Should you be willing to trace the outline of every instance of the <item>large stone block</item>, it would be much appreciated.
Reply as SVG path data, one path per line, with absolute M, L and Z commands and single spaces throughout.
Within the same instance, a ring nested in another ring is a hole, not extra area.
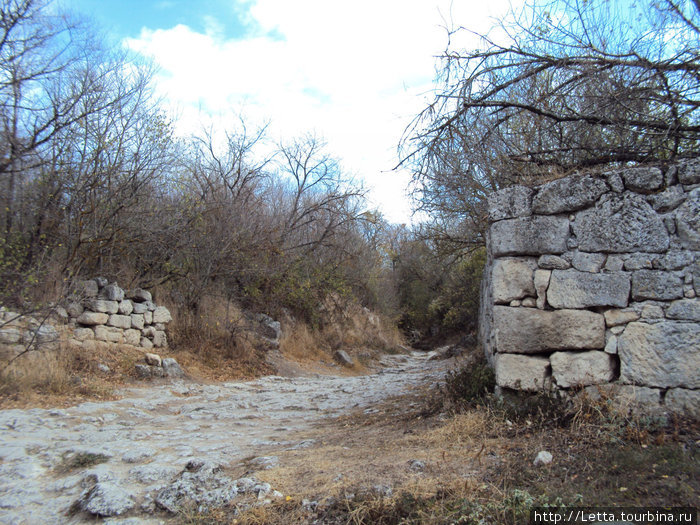
M 127 329 L 131 328 L 131 320 L 130 316 L 126 315 L 113 314 L 112 316 L 111 314 L 107 323 L 110 326 L 123 329 Z
M 605 324 L 603 315 L 585 310 L 567 310 L 549 311 L 527 308 L 515 308 L 503 306 L 493 306 L 494 326 L 497 351 L 507 353 L 520 353 L 529 354 L 555 350 L 596 349 L 603 349 L 605 345 Z
M 666 312 L 666 317 L 670 319 L 685 320 L 695 321 L 700 323 L 700 298 L 694 298 L 690 299 L 685 299 L 673 301 Z
M 690 185 L 700 183 L 700 159 L 695 159 L 693 160 L 684 162 L 679 166 L 678 173 L 678 179 L 681 184 Z
M 659 253 L 667 250 L 670 242 L 667 230 L 662 220 L 641 195 L 627 193 L 619 195 L 615 194 L 598 202 L 594 207 L 578 212 L 573 225 L 573 233 L 577 236 L 579 250 L 587 252 L 602 252 L 625 253 L 637 251 Z
M 490 194 L 487 200 L 488 212 L 488 218 L 490 222 L 493 222 L 505 219 L 530 216 L 532 214 L 531 205 L 533 189 L 523 186 L 512 186 Z
M 131 300 L 127 299 L 125 299 L 119 303 L 119 308 L 118 313 L 124 315 L 130 315 L 133 311 L 133 304 Z
M 526 255 L 559 254 L 564 253 L 567 249 L 567 240 L 569 236 L 569 222 L 566 218 L 554 216 L 534 216 L 530 217 L 503 220 L 492 224 L 490 228 L 491 248 L 492 252 L 495 257 L 511 255 Z
M 78 324 L 90 326 L 97 325 L 104 325 L 109 320 L 109 314 L 103 313 L 84 311 L 76 320 Z
M 680 414 L 692 417 L 696 419 L 700 419 L 700 391 L 696 390 L 691 390 L 679 388 L 674 388 L 668 390 L 664 399 L 664 403 L 667 409 L 671 412 Z
M 624 170 L 621 174 L 625 184 L 626 188 L 636 192 L 649 193 L 661 188 L 663 184 L 663 172 L 657 167 L 637 167 Z
M 104 299 L 111 301 L 116 301 L 118 302 L 123 300 L 125 295 L 123 290 L 116 284 L 113 283 L 106 286 L 101 289 L 99 293 L 99 298 Z
M 674 321 L 665 321 L 652 324 L 636 322 L 628 324 L 625 330 L 618 338 L 618 351 L 621 363 L 620 379 L 625 383 L 662 388 L 671 387 L 700 388 L 700 324 Z
M 628 304 L 630 288 L 630 280 L 629 275 L 623 272 L 607 273 L 588 273 L 571 269 L 569 270 L 553 270 L 547 293 L 547 301 L 552 307 L 560 309 L 569 308 L 584 308 L 602 306 L 626 307 Z
M 535 260 L 531 259 L 516 259 L 506 258 L 504 259 L 497 259 L 494 263 L 492 273 L 492 287 L 493 299 L 495 303 L 506 304 L 513 300 L 535 295 L 535 289 L 533 279 L 533 273 L 537 266 Z
M 597 201 L 603 193 L 607 192 L 609 188 L 602 179 L 587 175 L 578 177 L 570 177 L 553 181 L 545 184 L 540 187 L 532 202 L 533 213 L 548 215 L 578 210 Z
M 634 301 L 647 300 L 670 300 L 683 298 L 683 277 L 678 273 L 673 273 L 661 271 L 647 270 L 640 270 L 633 273 L 632 278 L 632 297 Z
M 152 301 L 152 297 L 151 293 L 147 291 L 140 288 L 135 288 L 137 289 L 132 290 L 127 294 L 128 298 L 133 300 L 135 302 L 140 303 L 148 301 Z
M 172 319 L 171 315 L 168 309 L 163 306 L 158 306 L 153 312 L 153 316 L 152 321 L 155 325 L 155 323 L 169 323 Z
M 124 333 L 122 329 L 114 327 L 100 325 L 95 327 L 95 339 L 102 341 L 116 343 L 122 343 L 124 338 Z
M 690 193 L 688 198 L 683 204 L 679 206 L 675 212 L 677 233 L 683 246 L 688 249 L 695 250 L 700 250 L 700 188 L 697 188 Z
M 495 358 L 495 369 L 496 383 L 501 387 L 519 390 L 532 391 L 536 391 L 544 389 L 549 386 L 549 374 L 550 364 L 547 358 L 514 354 L 497 354 Z
M 119 303 L 115 301 L 112 301 L 100 299 L 93 299 L 88 301 L 88 305 L 89 309 L 95 312 L 105 313 L 110 314 L 117 314 L 119 307 Z
M 585 352 L 555 352 L 550 357 L 552 375 L 558 386 L 562 388 L 567 388 L 584 386 L 611 382 L 615 376 L 615 360 L 613 356 L 605 352 L 597 351 L 587 351 Z

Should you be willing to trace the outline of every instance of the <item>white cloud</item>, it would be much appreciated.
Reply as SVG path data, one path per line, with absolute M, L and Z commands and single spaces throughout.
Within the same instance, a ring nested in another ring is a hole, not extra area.
M 403 192 L 409 175 L 388 173 L 397 163 L 396 146 L 406 125 L 425 105 L 435 70 L 435 57 L 446 47 L 446 33 L 440 26 L 451 10 L 447 1 L 365 0 L 342 2 L 323 0 L 256 0 L 245 17 L 253 33 L 249 38 L 226 41 L 219 22 L 209 18 L 206 33 L 199 33 L 184 25 L 155 30 L 144 29 L 139 38 L 125 41 L 132 49 L 153 56 L 161 68 L 159 88 L 181 115 L 180 128 L 188 132 L 200 120 L 197 114 L 200 110 L 215 115 L 238 112 L 242 106 L 246 115 L 259 123 L 270 120 L 275 138 L 292 137 L 312 130 L 326 138 L 333 153 L 341 158 L 344 166 L 364 179 L 372 191 L 371 196 L 391 221 L 408 221 L 408 206 Z M 470 19 L 481 20 L 471 1 L 469 11 L 455 16 L 464 25 Z M 468 2 L 453 2 L 460 5 L 463 10 Z

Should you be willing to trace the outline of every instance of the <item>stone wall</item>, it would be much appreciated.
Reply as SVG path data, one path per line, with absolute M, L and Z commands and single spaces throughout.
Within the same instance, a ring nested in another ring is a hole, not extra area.
M 66 307 L 66 317 L 70 318 L 75 325 L 72 336 L 73 342 L 82 342 L 92 340 L 124 344 L 150 349 L 156 347 L 167 347 L 166 325 L 172 320 L 171 314 L 165 306 L 156 306 L 149 291 L 138 288 L 126 292 L 115 283 L 109 284 L 107 280 L 99 277 L 77 283 L 72 299 Z
M 482 288 L 480 331 L 482 344 L 501 388 L 527 391 L 586 388 L 592 393 L 603 388 L 635 410 L 649 413 L 682 412 L 700 415 L 700 284 L 700 158 L 666 168 L 638 167 L 597 175 L 576 175 L 534 187 L 514 186 L 492 194 L 488 203 L 487 265 Z

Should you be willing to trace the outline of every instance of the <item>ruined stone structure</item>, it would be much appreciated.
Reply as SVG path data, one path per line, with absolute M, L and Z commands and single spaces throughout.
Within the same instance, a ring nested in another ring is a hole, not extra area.
M 513 186 L 491 195 L 488 205 L 487 265 L 482 290 L 480 329 L 482 344 L 501 388 L 527 391 L 586 388 L 591 392 L 603 390 L 636 411 L 657 414 L 672 412 L 700 414 L 700 200 L 700 158 L 663 169 L 656 167 L 638 167 L 597 175 L 577 175 L 533 187 Z
M 156 305 L 152 300 L 151 293 L 139 288 L 125 292 L 115 283 L 109 284 L 107 280 L 100 277 L 78 283 L 74 296 L 75 300 L 69 303 L 66 312 L 76 325 L 72 338 L 77 342 L 92 340 L 127 344 L 148 349 L 155 347 L 167 347 L 166 324 L 172 320 L 171 314 L 166 307 Z

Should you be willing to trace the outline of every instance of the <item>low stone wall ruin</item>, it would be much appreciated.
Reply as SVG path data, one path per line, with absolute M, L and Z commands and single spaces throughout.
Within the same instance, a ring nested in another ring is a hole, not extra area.
M 98 278 L 79 282 L 73 295 L 74 299 L 67 306 L 66 313 L 76 324 L 72 338 L 78 343 L 93 340 L 130 345 L 147 349 L 167 347 L 166 324 L 173 320 L 167 307 L 157 305 L 153 302 L 151 292 L 138 288 L 126 292 L 115 283 L 109 284 L 105 278 Z
M 146 351 L 155 348 L 168 348 L 166 325 L 173 320 L 168 309 L 153 302 L 151 293 L 142 289 L 124 291 L 115 283 L 109 283 L 105 278 L 98 278 L 77 282 L 69 297 L 60 305 L 43 309 L 33 314 L 22 314 L 0 307 L 0 360 L 7 361 L 29 350 L 56 350 L 62 341 L 70 345 L 92 349 L 98 343 L 128 344 Z
M 576 175 L 534 187 L 514 186 L 492 194 L 488 204 L 487 264 L 483 283 L 480 319 L 481 341 L 500 388 L 526 391 L 587 388 L 590 393 L 603 389 L 636 411 L 657 414 L 674 412 L 700 415 L 700 210 L 700 158 L 663 169 L 656 167 L 638 167 L 597 175 Z

